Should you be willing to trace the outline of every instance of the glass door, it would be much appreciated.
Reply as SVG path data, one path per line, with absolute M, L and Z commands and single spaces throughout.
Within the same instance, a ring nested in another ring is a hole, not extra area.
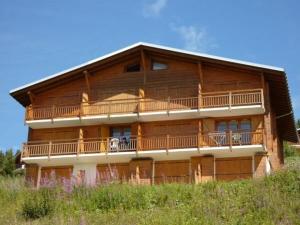
M 130 149 L 131 130 L 131 128 L 129 127 L 112 127 L 111 130 L 111 138 L 112 136 L 111 143 L 112 148 L 118 150 L 126 150 Z

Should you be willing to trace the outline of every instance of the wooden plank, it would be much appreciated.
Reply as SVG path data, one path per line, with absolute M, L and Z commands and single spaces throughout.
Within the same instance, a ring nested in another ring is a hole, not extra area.
M 31 104 L 34 104 L 35 98 L 35 96 L 32 91 L 28 91 L 27 93 L 29 97 Z
M 147 75 L 147 69 L 146 64 L 145 53 L 143 49 L 141 49 L 141 57 L 143 72 L 143 81 L 144 85 L 146 85 Z

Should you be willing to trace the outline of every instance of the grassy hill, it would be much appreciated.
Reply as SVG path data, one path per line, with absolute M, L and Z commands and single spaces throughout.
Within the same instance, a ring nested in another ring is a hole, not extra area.
M 200 185 L 176 184 L 170 184 L 155 186 L 140 186 L 120 185 L 116 184 L 103 187 L 91 188 L 77 188 L 70 193 L 65 192 L 59 188 L 34 191 L 24 187 L 22 178 L 0 178 L 0 224 L 57 224 L 78 224 L 82 225 L 95 224 L 213 224 L 300 224 L 300 157 L 293 157 L 288 159 L 284 170 L 262 179 L 230 182 L 212 182 Z

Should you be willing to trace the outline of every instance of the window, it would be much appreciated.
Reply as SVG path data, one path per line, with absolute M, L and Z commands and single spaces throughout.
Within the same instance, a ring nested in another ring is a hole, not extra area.
M 219 122 L 217 126 L 217 131 L 221 132 L 225 132 L 227 129 L 227 123 L 225 122 Z
M 132 147 L 130 139 L 131 139 L 131 128 L 129 127 L 112 127 L 110 133 L 111 131 L 111 134 L 112 138 L 110 142 L 110 146 L 111 150 L 119 151 L 120 150 L 127 150 L 131 148 Z
M 125 71 L 128 72 L 139 72 L 141 68 L 140 69 L 140 64 L 138 63 L 133 63 L 135 64 L 131 64 L 127 66 L 126 65 Z
M 250 120 L 242 120 L 240 124 L 240 129 L 244 131 L 251 131 L 251 124 Z
M 214 134 L 213 138 L 218 145 L 228 145 L 229 143 L 229 138 L 228 134 L 225 134 L 225 132 L 232 131 L 232 144 L 235 145 L 247 144 L 251 144 L 252 139 L 251 130 L 251 120 L 247 119 L 242 119 L 244 120 L 235 120 L 221 121 L 216 123 L 216 128 L 218 132 L 217 134 Z
M 224 121 L 220 121 L 216 123 L 216 127 L 217 131 L 222 132 L 230 130 L 234 132 L 239 131 L 237 130 L 244 131 L 251 131 L 251 121 L 247 119 L 242 119 L 244 120 L 234 120 Z
M 126 138 L 127 142 L 128 141 L 130 140 L 131 132 L 131 128 L 129 127 L 112 127 L 111 130 L 111 135 L 113 138 L 117 138 L 121 140 L 125 138 Z
M 159 62 L 153 61 L 152 64 L 152 70 L 163 70 L 168 69 L 168 68 L 167 64 Z
M 229 130 L 236 131 L 238 130 L 238 121 L 234 120 L 231 120 L 229 123 Z

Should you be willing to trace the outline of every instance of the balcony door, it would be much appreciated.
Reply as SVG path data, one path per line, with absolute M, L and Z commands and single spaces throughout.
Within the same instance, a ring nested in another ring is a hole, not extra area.
M 129 127 L 111 127 L 110 132 L 111 137 L 120 139 L 125 138 L 128 140 L 130 139 L 131 133 L 131 128 Z
M 112 149 L 117 150 L 127 150 L 131 148 L 131 141 L 130 143 L 131 135 L 131 128 L 126 126 L 122 126 L 118 127 L 111 127 L 110 130 L 111 142 L 110 144 Z
M 243 119 L 241 120 L 233 120 L 219 121 L 216 123 L 216 127 L 217 133 L 215 138 L 219 145 L 228 145 L 229 143 L 229 137 L 228 132 L 232 130 L 232 144 L 236 145 L 240 145 L 251 144 L 251 120 L 247 119 Z

